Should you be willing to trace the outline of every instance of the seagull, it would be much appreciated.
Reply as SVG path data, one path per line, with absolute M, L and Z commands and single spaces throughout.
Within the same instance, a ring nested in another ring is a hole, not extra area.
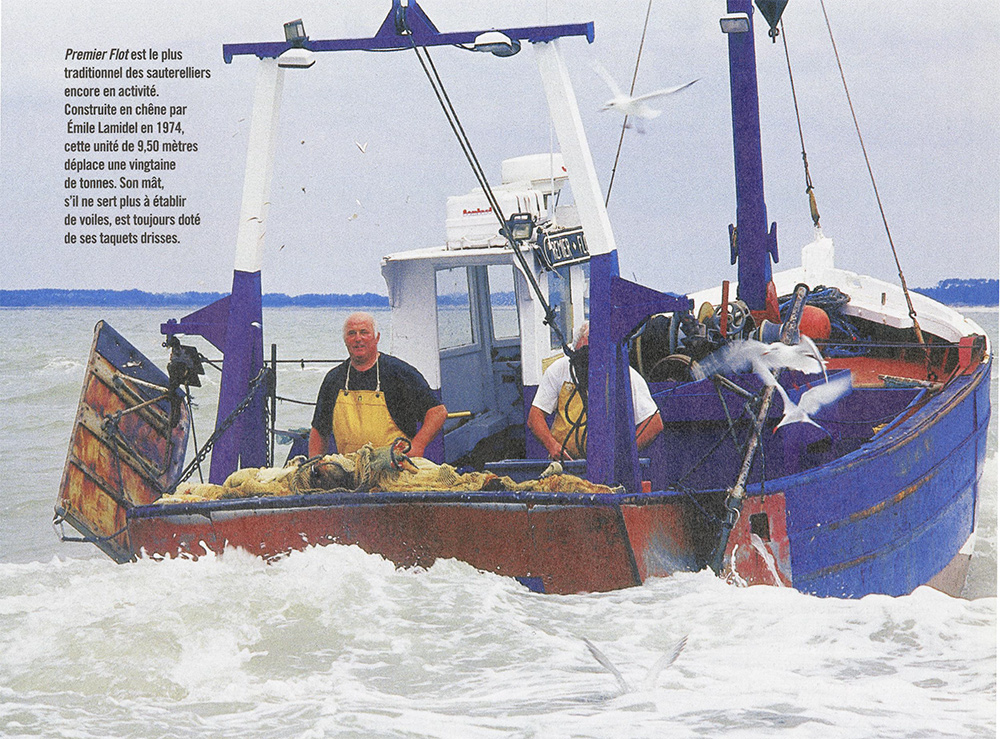
M 688 636 L 684 635 L 675 645 L 671 652 L 663 654 L 650 668 L 645 677 L 643 687 L 647 689 L 654 688 L 660 672 L 674 664 L 686 645 Z M 635 689 L 625 678 L 617 667 L 608 659 L 606 655 L 587 638 L 582 637 L 590 653 L 598 663 L 608 671 L 616 680 L 623 695 Z
M 717 374 L 722 375 L 746 372 L 751 369 L 757 364 L 764 366 L 761 358 L 767 345 L 752 339 L 731 342 L 719 348 L 699 361 L 693 370 L 698 380 Z
M 787 393 L 770 371 L 757 369 L 755 371 L 765 384 L 773 386 L 782 398 L 784 405 L 783 415 L 773 432 L 786 425 L 805 422 L 822 429 L 822 427 L 810 417 L 824 407 L 835 402 L 851 391 L 852 387 L 850 373 L 845 373 L 833 379 L 808 389 L 802 393 L 797 404 L 791 401 Z
M 786 368 L 797 370 L 806 374 L 822 372 L 826 378 L 825 363 L 819 350 L 811 339 L 802 333 L 799 342 L 793 345 L 789 345 L 782 342 L 775 342 L 768 345 L 763 349 L 762 358 L 765 365 L 771 369 Z
M 788 368 L 810 374 L 822 372 L 826 376 L 825 363 L 819 350 L 809 338 L 802 334 L 798 344 L 788 345 L 781 342 L 767 344 L 751 339 L 733 341 L 699 361 L 696 376 L 700 379 L 716 374 L 740 373 L 752 370 L 758 373 L 768 370 Z
M 355 141 L 355 143 L 358 148 L 361 152 L 361 153 L 365 155 L 368 144 L 368 141 L 363 144 L 362 144 L 357 141 Z
M 632 690 L 631 685 L 627 682 L 622 674 L 608 658 L 587 638 L 583 636 L 583 640 L 591 654 L 598 663 L 614 676 L 623 694 Z
M 630 96 L 621 91 L 612 77 L 602 66 L 595 64 L 594 69 L 610 88 L 613 97 L 604 103 L 600 111 L 615 110 L 629 117 L 633 117 L 647 120 L 655 118 L 660 115 L 662 111 L 649 107 L 645 102 L 654 98 L 674 94 L 694 84 L 698 79 L 679 85 L 636 96 Z

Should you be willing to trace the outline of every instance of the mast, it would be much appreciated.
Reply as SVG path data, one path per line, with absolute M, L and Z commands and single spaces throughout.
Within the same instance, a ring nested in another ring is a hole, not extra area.
M 722 29 L 728 35 L 737 208 L 737 224 L 730 227 L 731 262 L 738 265 L 738 296 L 754 313 L 761 314 L 768 309 L 767 297 L 772 275 L 771 260 L 778 262 L 776 223 L 767 228 L 767 214 L 764 198 L 759 106 L 753 26 L 753 5 L 751 0 L 728 0 L 728 15 L 722 19 Z
M 557 41 L 534 44 L 536 58 L 549 105 L 549 110 L 577 205 L 590 255 L 591 324 L 589 345 L 588 400 L 587 407 L 588 479 L 612 485 L 619 479 L 627 479 L 630 488 L 638 487 L 638 458 L 634 443 L 630 449 L 615 450 L 615 439 L 631 437 L 631 393 L 623 390 L 628 386 L 627 361 L 616 341 L 610 334 L 611 278 L 619 275 L 618 255 L 615 240 L 570 78 Z
M 611 486 L 621 485 L 633 493 L 640 489 L 639 457 L 636 445 L 627 338 L 633 328 L 652 313 L 690 309 L 692 303 L 687 297 L 665 294 L 620 278 L 617 247 L 569 75 L 557 41 L 534 43 L 539 69 L 549 105 L 549 109 L 580 216 L 590 256 L 590 326 L 587 419 L 587 476 L 589 480 Z
M 224 351 L 225 364 L 222 376 L 216 427 L 234 411 L 248 391 L 249 385 L 263 368 L 262 294 L 261 277 L 263 250 L 284 73 L 276 60 L 263 60 L 259 63 L 249 137 L 242 202 Z M 267 437 L 263 401 L 264 393 L 262 384 L 247 409 L 234 423 L 234 430 L 220 438 L 213 448 L 210 477 L 211 483 L 220 484 L 238 467 L 259 467 L 265 465 Z

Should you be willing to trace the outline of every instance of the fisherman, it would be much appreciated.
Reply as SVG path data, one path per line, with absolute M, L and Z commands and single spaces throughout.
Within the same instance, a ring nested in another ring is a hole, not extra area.
M 528 415 L 528 427 L 554 460 L 584 458 L 586 454 L 586 413 L 580 385 L 585 384 L 588 364 L 586 360 L 587 352 L 582 350 L 589 345 L 589 322 L 583 322 L 574 345 L 576 356 L 584 360 L 561 357 L 551 364 L 543 375 Z M 640 450 L 648 446 L 663 429 L 663 423 L 646 382 L 636 370 L 630 367 L 630 375 L 637 445 Z M 547 425 L 546 417 L 556 410 L 551 430 Z
M 360 312 L 349 315 L 343 326 L 343 337 L 350 356 L 348 360 L 328 372 L 319 391 L 309 439 L 310 457 L 328 453 L 331 430 L 339 454 L 350 454 L 369 442 L 376 448 L 390 444 L 400 436 L 410 440 L 410 456 L 423 457 L 426 447 L 442 428 L 447 415 L 446 408 L 435 396 L 419 371 L 404 361 L 378 351 L 379 334 L 374 317 L 367 313 Z

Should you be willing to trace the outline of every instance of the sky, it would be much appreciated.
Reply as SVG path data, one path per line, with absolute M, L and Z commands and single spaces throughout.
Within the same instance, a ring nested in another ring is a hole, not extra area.
M 89 288 L 226 292 L 230 289 L 256 61 L 246 56 L 224 64 L 222 43 L 282 40 L 282 23 L 301 17 L 312 39 L 373 36 L 392 3 L 367 0 L 228 0 L 206 3 L 189 0 L 79 0 L 71 6 L 51 0 L 5 0 L 0 11 L 0 289 Z M 444 244 L 445 198 L 474 189 L 476 182 L 412 53 L 349 53 L 320 54 L 313 69 L 287 71 L 261 278 L 265 293 L 386 293 L 378 262 L 387 253 Z M 827 0 L 827 11 L 891 232 L 909 287 L 932 286 L 943 278 L 997 277 L 1000 246 L 1000 38 L 994 2 Z M 728 225 L 736 219 L 726 43 L 717 19 L 726 11 L 722 0 L 654 0 L 636 85 L 637 94 L 697 79 L 685 92 L 656 103 L 663 115 L 626 134 L 609 205 L 623 275 L 658 289 L 688 293 L 736 276 L 729 262 Z M 183 59 L 162 65 L 208 69 L 209 79 L 155 81 L 162 100 L 188 106 L 182 120 L 185 140 L 198 142 L 198 152 L 176 155 L 178 170 L 163 174 L 166 193 L 188 198 L 181 212 L 199 215 L 200 226 L 177 227 L 178 245 L 66 245 L 65 233 L 110 230 L 67 226 L 65 200 L 66 159 L 65 144 L 85 137 L 66 132 L 65 51 L 113 48 L 179 50 Z M 792 0 L 783 15 L 809 163 L 825 235 L 835 239 L 838 266 L 895 281 L 897 272 L 837 70 L 819 0 Z M 648 3 L 587 0 L 422 0 L 421 6 L 441 31 L 595 21 L 595 43 L 572 37 L 562 42 L 601 185 L 606 191 L 623 121 L 617 114 L 598 110 L 610 93 L 592 66 L 598 62 L 627 89 L 634 69 Z M 442 47 L 433 56 L 480 160 L 495 183 L 504 158 L 557 149 L 532 49 L 505 59 Z M 771 44 L 758 14 L 757 41 L 765 188 L 769 220 L 778 222 L 779 268 L 799 265 L 801 247 L 814 238 L 783 44 Z

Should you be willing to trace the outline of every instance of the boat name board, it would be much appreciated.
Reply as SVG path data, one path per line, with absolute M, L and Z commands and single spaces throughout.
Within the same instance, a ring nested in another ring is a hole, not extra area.
M 538 238 L 538 245 L 535 250 L 537 256 L 547 268 L 551 269 L 588 260 L 590 256 L 582 228 L 574 228 L 548 234 L 541 231 Z

